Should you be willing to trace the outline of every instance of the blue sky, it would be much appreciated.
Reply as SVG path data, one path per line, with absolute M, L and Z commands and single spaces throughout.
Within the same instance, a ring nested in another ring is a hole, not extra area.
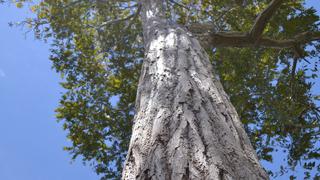
M 61 125 L 56 122 L 54 110 L 57 107 L 62 90 L 58 83 L 60 81 L 59 77 L 51 68 L 51 63 L 48 59 L 49 53 L 49 45 L 34 39 L 33 34 L 30 33 L 25 36 L 24 31 L 19 28 L 12 28 L 8 27 L 8 22 L 12 21 L 16 22 L 21 20 L 25 17 L 31 17 L 23 10 L 18 10 L 14 6 L 0 5 L 0 110 L 1 120 L 0 133 L 0 180 L 80 180 L 99 179 L 89 166 L 83 166 L 80 160 L 70 164 L 71 157 L 67 152 L 63 151 L 63 147 L 69 144 L 65 137 L 66 133 L 62 130 Z
M 57 107 L 62 90 L 58 83 L 60 80 L 59 76 L 51 69 L 51 63 L 48 59 L 49 53 L 49 45 L 37 40 L 35 40 L 32 33 L 25 35 L 25 30 L 18 28 L 10 28 L 7 23 L 11 21 L 17 22 L 31 16 L 26 10 L 22 9 L 18 10 L 14 6 L 0 5 L 0 116 L 1 123 L 0 130 L 0 180 L 71 180 L 75 179 L 79 180 L 100 179 L 93 172 L 90 166 L 84 166 L 80 161 L 70 162 L 71 156 L 61 148 L 69 144 L 65 136 L 67 134 L 62 130 L 61 125 L 56 122 L 54 110 Z M 320 11 L 320 5 L 319 0 L 309 0 L 308 6 L 313 6 Z M 270 167 L 280 165 L 279 164 L 265 164 Z M 319 92 L 319 88 L 314 90 Z

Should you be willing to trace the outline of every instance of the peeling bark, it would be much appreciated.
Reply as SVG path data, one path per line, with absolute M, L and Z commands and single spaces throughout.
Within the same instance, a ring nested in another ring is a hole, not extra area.
M 212 66 L 206 53 L 197 40 L 185 28 L 166 22 L 161 9 L 163 0 L 142 0 L 142 12 L 145 46 L 145 57 L 138 88 L 136 103 L 136 114 L 134 120 L 133 132 L 126 162 L 124 167 L 122 179 L 133 179 L 144 180 L 148 179 L 171 180 L 203 179 L 218 180 L 241 179 L 268 179 L 267 175 L 260 165 L 255 152 L 243 128 L 236 112 L 220 83 L 214 76 Z

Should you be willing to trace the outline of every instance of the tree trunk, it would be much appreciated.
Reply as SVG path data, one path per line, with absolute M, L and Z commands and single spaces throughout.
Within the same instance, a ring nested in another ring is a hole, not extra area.
M 214 76 L 212 66 L 206 53 L 195 38 L 184 28 L 166 21 L 162 8 L 162 0 L 142 0 L 142 15 L 145 50 L 145 57 L 138 88 L 136 104 L 136 113 L 130 145 L 123 172 L 123 179 L 157 179 L 161 180 L 200 179 L 220 180 L 239 179 L 268 179 L 267 175 L 260 165 L 255 152 L 243 128 L 236 112 L 220 83 Z

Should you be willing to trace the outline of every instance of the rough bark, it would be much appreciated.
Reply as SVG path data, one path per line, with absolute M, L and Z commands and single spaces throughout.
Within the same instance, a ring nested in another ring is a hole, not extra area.
M 267 175 L 260 165 L 255 152 L 251 145 L 235 110 L 220 83 L 214 76 L 212 67 L 206 53 L 195 38 L 185 28 L 166 22 L 161 9 L 163 0 L 143 0 L 142 12 L 145 46 L 145 57 L 138 88 L 136 104 L 136 113 L 130 145 L 122 179 L 157 179 L 162 180 L 207 179 L 218 180 L 241 179 L 268 179 Z

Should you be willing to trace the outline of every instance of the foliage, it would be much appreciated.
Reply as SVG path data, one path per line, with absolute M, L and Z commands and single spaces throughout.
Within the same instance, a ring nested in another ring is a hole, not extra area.
M 85 162 L 89 162 L 94 166 L 97 173 L 103 175 L 103 179 L 118 179 L 121 174 L 121 166 L 125 158 L 129 142 L 134 111 L 134 102 L 143 54 L 143 44 L 140 18 L 134 14 L 139 8 L 136 1 L 122 0 L 43 0 L 36 4 L 32 4 L 30 8 L 38 17 L 32 19 L 28 19 L 24 22 L 33 27 L 37 38 L 51 39 L 53 68 L 63 76 L 62 86 L 67 90 L 60 99 L 60 105 L 57 109 L 57 118 L 63 122 L 64 129 L 68 131 L 68 138 L 72 140 L 72 147 L 65 147 L 75 158 L 81 156 Z M 243 123 L 260 158 L 272 162 L 272 153 L 280 150 L 286 152 L 286 158 L 287 166 L 280 170 L 280 174 L 297 166 L 298 162 L 302 162 L 307 178 L 316 168 L 318 172 L 315 176 L 320 176 L 320 150 L 316 143 L 319 138 L 320 110 L 316 103 L 318 95 L 312 94 L 313 82 L 317 77 L 320 46 L 319 41 L 301 45 L 302 52 L 298 57 L 293 49 L 240 48 L 227 48 L 207 49 L 217 74 L 234 104 Z M 223 0 L 180 0 L 179 4 L 172 1 L 167 2 L 167 16 L 173 21 L 186 26 L 191 23 L 210 23 L 215 31 L 249 31 L 258 13 L 262 11 L 270 1 L 266 0 L 249 0 L 245 1 Z M 290 38 L 301 32 L 310 31 L 319 31 L 319 19 L 314 9 L 304 7 L 304 1 L 288 1 L 281 7 L 270 21 L 263 34 L 278 39 Z M 16 1 L 17 7 L 21 7 L 23 1 Z M 131 16 L 127 21 L 117 20 Z M 276 177 L 279 173 L 271 172 Z

